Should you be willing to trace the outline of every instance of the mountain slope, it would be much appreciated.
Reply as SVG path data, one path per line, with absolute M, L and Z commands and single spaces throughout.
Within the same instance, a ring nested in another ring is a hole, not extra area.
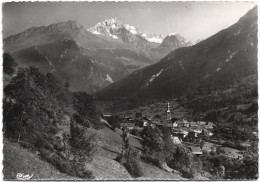
M 4 145 L 3 150 L 4 159 L 3 162 L 3 171 L 4 179 L 7 180 L 18 180 L 16 177 L 17 173 L 24 173 L 24 175 L 33 175 L 31 179 L 32 180 L 37 180 L 41 179 L 41 180 L 45 179 L 46 180 L 50 179 L 55 180 L 55 179 L 60 180 L 76 180 L 81 178 L 79 178 L 70 176 L 66 174 L 62 173 L 61 173 L 53 166 L 46 161 L 40 158 L 41 157 L 34 152 L 27 149 L 22 148 L 19 144 L 10 142 L 10 141 L 5 138 L 3 140 Z
M 200 87 L 216 89 L 223 88 L 237 80 L 246 76 L 257 73 L 257 6 L 251 10 L 236 23 L 228 28 L 221 31 L 207 39 L 193 46 L 178 49 L 172 52 L 159 62 L 155 64 L 142 69 L 135 72 L 126 78 L 107 87 L 95 94 L 100 97 L 135 97 L 139 96 L 139 98 L 152 97 L 166 97 L 178 94 L 181 94 L 189 89 L 192 89 Z
M 112 83 L 121 79 L 139 69 L 150 65 L 157 62 L 175 48 L 186 45 L 177 42 L 178 46 L 174 46 L 174 43 L 169 43 L 165 47 L 157 49 L 160 45 L 155 42 L 163 36 L 151 35 L 147 35 L 140 32 L 134 27 L 123 23 L 115 19 L 110 19 L 99 23 L 95 26 L 87 30 L 81 25 L 75 21 L 62 22 L 46 26 L 30 28 L 21 33 L 5 38 L 3 42 L 4 52 L 8 53 L 15 58 L 18 63 L 25 66 L 35 66 L 44 72 L 51 72 L 63 79 L 69 79 L 71 82 L 71 89 L 77 91 L 85 91 L 92 93 L 97 91 Z M 156 38 L 156 41 L 148 41 L 153 39 Z
M 36 27 L 32 27 L 28 29 L 21 33 L 8 37 L 4 39 L 3 47 L 5 52 L 10 52 L 15 51 L 29 47 L 37 45 L 45 44 L 57 41 L 58 40 L 73 40 L 81 47 L 87 49 L 107 48 L 116 47 L 123 47 L 119 44 L 117 42 L 113 42 L 102 39 L 94 35 L 89 32 L 81 25 L 75 21 L 67 21 L 49 25 L 49 26 Z
M 18 63 L 25 66 L 35 66 L 44 72 L 51 72 L 64 79 L 68 79 L 72 82 L 71 86 L 72 90 L 83 90 L 92 93 L 109 84 L 122 78 L 136 70 L 151 64 L 159 60 L 148 55 L 145 48 L 130 46 L 136 44 L 137 46 L 140 42 L 149 43 L 146 40 L 138 35 L 133 37 L 136 39 L 131 40 L 129 44 L 117 40 L 109 39 L 95 35 L 86 30 L 82 25 L 74 21 L 67 21 L 46 26 L 30 28 L 21 33 L 5 38 L 3 44 L 4 52 L 8 53 L 15 58 Z M 119 35 L 125 36 L 131 33 L 120 30 Z M 127 38 L 130 40 L 131 36 Z
M 15 59 L 21 65 L 38 67 L 42 72 L 46 73 L 50 72 L 54 74 L 64 80 L 69 79 L 71 86 L 71 90 L 83 90 L 87 91 L 91 93 L 113 82 L 109 75 L 108 71 L 99 65 L 99 63 L 94 59 L 81 53 L 80 49 L 74 41 L 70 40 L 58 40 L 58 41 L 47 44 L 36 46 L 29 47 L 25 49 L 14 52 L 12 54 Z

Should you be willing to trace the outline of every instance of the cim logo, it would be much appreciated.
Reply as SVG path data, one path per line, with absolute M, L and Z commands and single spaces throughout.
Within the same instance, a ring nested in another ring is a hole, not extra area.
M 32 178 L 33 177 L 33 173 L 32 175 L 26 174 L 26 175 L 23 173 L 17 173 L 16 178 L 22 180 L 28 180 Z

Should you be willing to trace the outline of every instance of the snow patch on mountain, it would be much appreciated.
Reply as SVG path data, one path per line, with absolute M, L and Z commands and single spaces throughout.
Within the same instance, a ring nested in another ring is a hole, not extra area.
M 239 29 L 237 33 L 233 34 L 236 36 L 239 34 L 240 34 L 241 29 Z
M 99 34 L 101 34 L 101 33 L 95 30 L 91 33 L 98 35 Z
M 180 61 L 178 62 L 182 69 L 185 70 L 183 65 L 182 62 L 183 61 Z
M 45 57 L 48 62 L 50 67 L 52 67 L 51 73 L 55 71 L 55 68 L 50 59 L 46 56 Z
M 142 33 L 141 36 L 146 39 L 146 40 L 150 42 L 159 43 L 159 44 L 162 43 L 162 42 L 165 37 L 164 35 L 156 34 L 146 34 Z
M 236 50 L 235 52 L 231 53 L 229 57 L 229 58 L 226 59 L 226 62 L 229 62 L 234 56 L 237 52 Z M 230 51 L 229 50 L 229 52 L 230 52 Z
M 111 83 L 113 83 L 114 82 L 110 76 L 108 75 L 110 74 L 106 74 L 106 76 L 105 80 Z
M 125 23 L 125 28 L 130 31 L 130 32 L 134 34 L 138 34 L 138 31 L 136 27 L 126 24 Z
M 148 86 L 153 80 L 159 76 L 160 76 L 160 75 L 164 70 L 165 69 L 161 69 L 157 74 L 151 76 L 151 77 L 147 83 L 146 85 Z
M 169 36 L 173 36 L 178 35 L 177 33 L 170 33 Z

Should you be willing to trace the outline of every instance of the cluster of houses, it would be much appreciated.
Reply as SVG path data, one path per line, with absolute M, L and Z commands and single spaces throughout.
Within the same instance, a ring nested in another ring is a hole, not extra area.
M 158 128 L 165 127 L 170 129 L 172 134 L 172 139 L 173 143 L 180 144 L 183 142 L 196 143 L 198 143 L 201 139 L 201 137 L 209 137 L 213 135 L 213 132 L 212 132 L 214 125 L 212 122 L 199 121 L 195 122 L 190 122 L 184 118 L 172 117 L 171 114 L 169 102 L 167 107 L 166 114 L 166 119 L 162 119 L 162 117 L 158 115 L 156 115 L 153 117 L 149 117 L 140 112 L 136 113 L 135 116 L 131 115 L 122 115 L 120 116 L 121 120 L 121 127 L 122 125 L 126 126 L 129 130 L 135 129 L 141 129 L 149 125 L 153 126 L 157 126 Z M 192 154 L 193 153 L 196 155 L 202 154 L 201 149 L 200 151 L 198 146 L 195 146 L 191 147 Z M 108 114 L 103 115 L 109 117 L 110 115 Z
M 171 116 L 170 107 L 168 102 L 168 105 L 166 113 L 166 119 L 161 119 L 161 117 L 157 115 L 156 114 L 153 118 L 149 117 L 148 117 L 141 113 L 137 113 L 136 112 L 135 117 L 122 115 L 121 117 L 122 121 L 130 130 L 134 128 L 139 127 L 140 128 L 145 127 L 149 124 L 153 126 L 154 125 L 155 125 L 160 128 L 161 127 L 167 127 L 171 129 L 173 137 L 177 137 L 181 141 L 187 139 L 191 140 L 192 139 L 196 139 L 202 137 L 200 136 L 205 136 L 209 137 L 213 135 L 213 132 L 212 132 L 214 125 L 212 122 L 199 121 L 195 122 L 190 122 L 184 118 L 172 117 Z
M 130 130 L 137 129 L 135 130 L 140 130 L 145 127 L 149 125 L 153 127 L 153 126 L 157 126 L 158 128 L 165 127 L 170 129 L 171 133 L 171 138 L 174 144 L 183 144 L 187 146 L 191 151 L 195 155 L 200 155 L 204 152 L 208 153 L 212 151 L 216 152 L 216 146 L 208 144 L 202 147 L 198 144 L 204 139 L 213 136 L 213 131 L 214 125 L 212 122 L 200 121 L 195 122 L 193 121 L 188 121 L 187 119 L 176 117 L 172 117 L 171 115 L 169 103 L 166 112 L 166 118 L 162 119 L 162 116 L 156 115 L 153 117 L 149 117 L 140 112 L 135 113 L 135 116 L 131 115 L 121 115 L 120 118 L 121 126 L 125 126 Z M 107 118 L 113 116 L 109 113 L 104 113 L 102 118 Z M 234 156 L 229 155 L 232 157 L 239 157 L 233 154 Z M 229 156 L 228 152 L 224 155 Z

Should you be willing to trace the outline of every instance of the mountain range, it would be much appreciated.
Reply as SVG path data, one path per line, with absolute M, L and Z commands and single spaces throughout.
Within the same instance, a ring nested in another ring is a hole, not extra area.
M 258 19 L 257 14 L 257 7 L 254 7 L 236 23 L 231 26 L 200 42 L 192 46 L 180 48 L 173 51 L 157 63 L 136 71 L 127 77 L 119 81 L 108 86 L 100 91 L 95 95 L 98 97 L 107 97 L 114 98 L 118 97 L 142 99 L 147 98 L 159 98 L 180 95 L 190 90 L 201 88 L 213 89 L 214 90 L 225 88 L 229 85 L 232 84 L 241 79 L 251 75 L 257 74 L 257 46 L 258 42 L 257 37 L 258 28 L 257 23 Z M 166 37 L 161 44 L 160 47 L 172 45 L 170 40 Z
M 76 21 L 72 21 L 62 22 L 40 27 L 32 27 L 18 34 L 8 37 L 3 40 L 3 45 L 4 51 L 12 56 L 19 65 L 32 66 L 38 67 L 43 72 L 51 72 L 62 79 L 69 79 L 71 83 L 71 89 L 77 91 L 86 91 L 90 93 L 95 92 L 108 85 L 123 78 L 138 69 L 148 66 L 157 62 L 168 54 L 172 50 L 185 46 L 190 46 L 189 42 L 179 35 L 171 35 L 172 39 L 168 41 L 168 36 L 158 35 L 151 35 L 140 32 L 136 27 L 124 23 L 114 18 L 97 23 L 93 28 L 86 29 Z M 167 41 L 165 44 L 165 38 Z

